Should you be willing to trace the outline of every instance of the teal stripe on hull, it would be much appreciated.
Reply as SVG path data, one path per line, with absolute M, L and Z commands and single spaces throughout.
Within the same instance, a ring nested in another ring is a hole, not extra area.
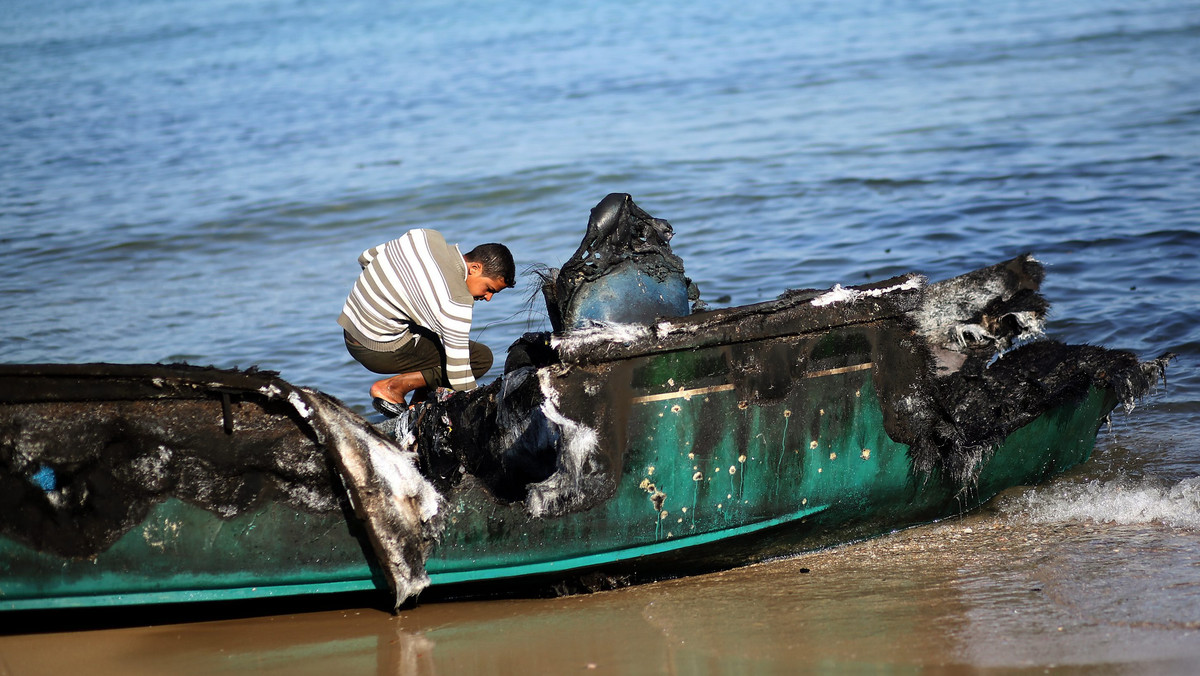
M 365 591 L 377 589 L 378 585 L 371 578 L 330 582 L 321 582 L 305 584 L 289 584 L 234 588 L 202 588 L 154 592 L 51 597 L 47 598 L 16 599 L 0 601 L 0 610 L 28 610 L 150 605 L 214 601 L 232 601 Z
M 753 533 L 766 529 L 796 521 L 824 510 L 825 506 L 802 510 L 758 523 L 659 542 L 652 544 L 531 564 L 506 566 L 457 572 L 437 573 L 429 575 L 433 585 L 483 581 L 551 573 L 561 573 L 591 568 L 676 551 Z

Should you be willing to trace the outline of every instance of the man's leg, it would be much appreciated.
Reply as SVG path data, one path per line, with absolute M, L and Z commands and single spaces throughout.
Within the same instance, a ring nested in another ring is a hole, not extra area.
M 485 345 L 481 343 L 473 341 L 469 341 L 469 356 L 473 377 L 477 380 L 483 377 L 491 368 L 493 364 L 493 355 L 490 349 Z
M 393 352 L 378 352 L 365 347 L 346 334 L 346 347 L 350 354 L 365 367 L 374 372 L 382 374 L 399 374 L 378 381 L 371 387 L 371 395 L 393 403 L 401 403 L 410 392 L 419 388 L 449 386 L 444 380 L 444 354 L 436 337 L 422 335 L 416 340 Z M 475 379 L 483 378 L 493 365 L 493 354 L 487 346 L 479 342 L 469 341 L 469 362 Z
M 372 389 L 372 396 L 391 401 L 390 397 L 398 394 L 401 398 L 395 401 L 400 402 L 409 392 L 413 392 L 412 404 L 428 397 L 431 387 L 448 387 L 449 383 L 444 381 L 444 354 L 441 361 L 437 366 L 425 368 L 419 372 L 402 374 L 389 379 L 378 381 Z M 482 378 L 491 368 L 493 361 L 491 350 L 481 343 L 469 341 L 470 364 L 474 379 Z
M 347 349 L 353 358 L 369 370 L 382 374 L 398 374 L 376 381 L 369 392 L 373 398 L 379 398 L 391 403 L 403 403 L 405 398 L 412 390 L 426 386 L 430 382 L 439 383 L 444 359 L 437 340 L 422 337 L 390 352 L 381 352 L 364 347 L 346 333 L 345 340 Z

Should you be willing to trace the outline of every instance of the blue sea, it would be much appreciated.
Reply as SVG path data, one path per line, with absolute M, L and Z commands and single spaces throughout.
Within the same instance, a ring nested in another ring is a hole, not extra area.
M 506 242 L 524 267 L 563 264 L 582 238 L 590 208 L 609 192 L 628 192 L 645 211 L 671 222 L 675 250 L 712 307 L 762 302 L 788 289 L 866 283 L 915 270 L 936 281 L 1030 251 L 1047 269 L 1048 335 L 1069 342 L 1129 349 L 1145 359 L 1175 353 L 1165 384 L 1101 433 L 1092 463 L 1044 486 L 1004 496 L 982 514 L 852 547 L 827 565 L 849 567 L 806 606 L 811 580 L 785 563 L 583 598 L 419 608 L 398 619 L 325 617 L 327 630 L 403 637 L 424 654 L 411 673 L 449 673 L 491 653 L 510 674 L 589 666 L 612 673 L 674 673 L 677 665 L 707 665 L 701 672 L 776 673 L 799 667 L 1194 669 L 1200 663 L 1200 3 L 1197 0 L 823 0 L 688 3 L 680 0 L 319 2 L 315 0 L 5 0 L 0 10 L 0 362 L 183 362 L 279 371 L 285 379 L 333 394 L 366 413 L 373 376 L 352 361 L 334 321 L 357 274 L 360 251 L 419 226 L 440 229 L 452 243 Z M 535 280 L 519 278 L 518 288 L 476 305 L 474 337 L 502 352 L 522 332 L 548 328 Z M 965 548 L 954 574 L 935 545 L 993 534 L 973 555 L 996 556 L 1006 533 L 1034 534 L 1040 550 L 1003 562 L 977 559 Z M 817 608 L 862 637 L 795 643 Z M 540 616 L 565 616 L 569 630 L 533 651 Z M 923 593 L 946 603 L 926 628 L 913 604 Z M 375 665 L 385 661 L 379 640 L 346 657 Z M 726 619 L 753 641 L 716 640 Z M 277 656 L 279 668 L 304 673 L 301 662 Z M 847 561 L 890 560 L 894 565 L 854 567 Z M 130 663 L 151 672 L 152 650 Z M 908 588 L 883 583 L 903 571 Z M 834 611 L 854 607 L 859 624 Z

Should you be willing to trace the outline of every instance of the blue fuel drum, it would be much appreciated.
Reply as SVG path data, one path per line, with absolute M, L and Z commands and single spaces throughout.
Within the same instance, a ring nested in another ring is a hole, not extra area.
M 642 270 L 633 261 L 625 261 L 603 276 L 585 286 L 581 287 L 572 299 L 572 306 L 568 314 L 572 320 L 572 328 L 580 328 L 592 322 L 602 322 L 626 324 L 650 322 L 657 318 L 689 315 L 688 283 L 682 274 L 673 273 L 660 280 Z

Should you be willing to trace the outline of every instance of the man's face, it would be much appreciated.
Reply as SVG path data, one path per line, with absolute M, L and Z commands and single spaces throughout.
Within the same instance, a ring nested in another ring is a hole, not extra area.
M 468 275 L 465 283 L 470 293 L 475 300 L 490 301 L 493 295 L 509 287 L 503 281 L 483 276 L 481 264 L 471 262 L 468 266 Z

